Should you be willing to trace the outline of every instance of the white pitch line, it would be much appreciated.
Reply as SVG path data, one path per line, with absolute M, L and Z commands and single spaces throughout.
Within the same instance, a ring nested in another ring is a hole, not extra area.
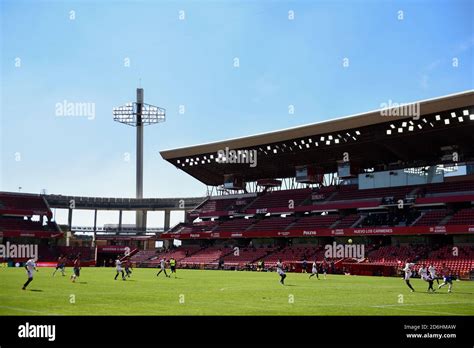
M 55 316 L 60 314 L 57 314 L 41 311 L 32 310 L 15 307 L 5 306 L 0 306 L 0 308 L 25 312 L 34 313 L 50 315 Z

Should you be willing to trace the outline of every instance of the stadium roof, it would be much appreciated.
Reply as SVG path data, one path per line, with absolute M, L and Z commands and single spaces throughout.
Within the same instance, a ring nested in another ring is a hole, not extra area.
M 254 181 L 259 179 L 292 177 L 296 174 L 294 166 L 312 164 L 322 168 L 325 173 L 337 172 L 337 161 L 342 161 L 344 151 L 349 154 L 351 161 L 358 163 L 363 168 L 385 168 L 394 163 L 401 165 L 420 165 L 439 164 L 446 148 L 454 149 L 461 154 L 463 160 L 474 160 L 474 89 L 463 92 L 403 105 L 403 107 L 392 107 L 287 129 L 193 146 L 161 151 L 160 153 L 163 158 L 207 185 L 222 185 L 225 174 L 237 174 L 242 176 L 245 181 Z M 224 163 L 217 161 L 218 151 L 226 149 L 257 150 L 257 166 L 251 168 L 248 163 Z

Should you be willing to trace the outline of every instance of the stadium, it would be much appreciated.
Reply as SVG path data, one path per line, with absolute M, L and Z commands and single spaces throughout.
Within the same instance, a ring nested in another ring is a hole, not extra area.
M 472 296 L 474 273 L 474 90 L 412 103 L 410 110 L 419 110 L 418 114 L 403 114 L 402 105 L 289 129 L 159 152 L 163 160 L 208 186 L 206 197 L 146 198 L 108 198 L 0 192 L 0 233 L 4 251 L 2 261 L 7 268 L 1 271 L 2 283 L 0 314 L 5 315 L 90 314 L 94 307 L 94 314 L 180 315 L 184 314 L 255 315 L 469 315 L 474 314 Z M 425 281 L 412 279 L 416 292 L 412 295 L 401 279 L 405 263 L 413 263 L 414 271 L 423 265 L 449 269 L 456 280 L 449 301 L 442 295 L 443 289 L 427 298 Z M 61 254 L 67 257 L 66 268 L 71 267 L 79 252 L 83 269 L 76 292 L 88 297 L 87 303 L 66 307 L 50 301 L 60 293 L 69 297 L 71 283 L 50 276 Z M 38 268 L 53 267 L 46 274 L 41 270 L 31 287 L 41 292 L 26 301 L 14 295 L 23 279 L 22 265 L 29 259 L 8 245 L 38 245 Z M 151 305 L 140 295 L 140 289 L 152 289 L 157 280 L 154 272 L 165 259 L 165 275 L 170 258 L 177 262 L 177 279 L 157 279 L 166 301 Z M 118 286 L 113 280 L 116 255 L 132 264 L 132 276 Z M 73 213 L 82 209 L 95 211 L 94 227 L 72 226 Z M 118 211 L 119 220 L 102 227 L 96 226 L 97 212 L 103 210 Z M 164 211 L 164 228 L 146 228 L 147 214 L 153 211 Z M 69 225 L 58 225 L 52 217 L 54 208 L 67 210 Z M 186 220 L 170 227 L 170 213 L 176 210 L 184 212 Z M 136 212 L 136 224 L 122 224 L 123 211 Z M 279 266 L 288 277 L 282 288 L 275 271 Z M 436 311 L 416 306 L 419 300 L 438 306 Z M 320 280 L 307 279 L 314 268 Z M 109 298 L 87 294 L 105 291 Z M 380 287 L 387 289 L 384 293 L 367 293 Z M 335 301 L 332 296 L 345 294 L 347 299 Z M 133 310 L 125 309 L 122 301 L 133 304 Z M 39 288 L 54 290 L 50 296 Z M 315 293 L 322 301 L 314 301 Z M 346 290 L 355 289 L 349 296 Z
M 134 347 L 146 343 L 177 346 L 305 346 L 319 344 L 353 346 L 416 345 L 472 345 L 474 307 L 474 3 L 469 0 L 231 1 L 176 0 L 96 1 L 1 0 L 0 13 L 0 348 L 30 345 L 106 345 Z

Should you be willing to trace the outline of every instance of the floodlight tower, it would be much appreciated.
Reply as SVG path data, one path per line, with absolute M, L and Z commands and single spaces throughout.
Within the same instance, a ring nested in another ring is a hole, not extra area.
M 141 88 L 137 88 L 136 102 L 126 104 L 119 107 L 113 108 L 113 117 L 115 121 L 131 126 L 136 127 L 136 198 L 143 198 L 143 146 L 144 126 L 164 122 L 166 115 L 166 110 L 162 108 L 144 103 L 144 90 Z M 144 211 L 136 211 L 136 228 L 139 230 L 143 230 L 146 228 L 146 224 Z

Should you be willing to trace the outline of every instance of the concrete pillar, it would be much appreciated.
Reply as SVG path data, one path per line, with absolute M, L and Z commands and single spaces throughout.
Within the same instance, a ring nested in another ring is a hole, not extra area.
M 68 210 L 68 223 L 69 231 L 71 231 L 72 225 L 73 210 L 74 209 L 70 208 Z
M 166 232 L 170 227 L 170 215 L 171 211 L 169 210 L 165 210 L 164 219 L 164 231 Z
M 143 225 L 142 229 L 144 233 L 145 232 L 147 227 L 147 212 L 149 211 L 145 210 L 143 211 L 142 212 L 143 216 L 142 221 L 143 221 Z
M 121 231 L 122 231 L 122 210 L 119 210 L 119 225 L 118 230 Z
M 96 239 L 97 227 L 97 209 L 95 209 L 94 212 L 94 224 L 93 231 L 94 229 L 93 240 L 93 246 L 95 246 Z
M 94 212 L 94 228 L 93 226 L 94 230 L 93 228 L 94 232 L 94 236 L 97 230 L 97 209 L 95 209 Z

